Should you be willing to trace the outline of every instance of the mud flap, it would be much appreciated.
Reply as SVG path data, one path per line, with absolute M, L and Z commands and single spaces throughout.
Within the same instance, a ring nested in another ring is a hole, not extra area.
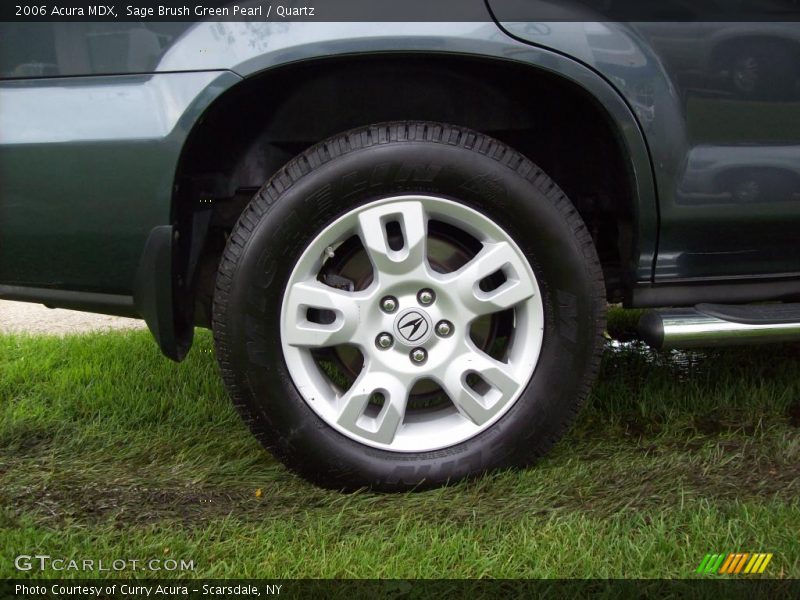
M 168 224 L 152 229 L 147 239 L 137 273 L 134 297 L 134 306 L 147 325 L 164 355 L 177 362 L 184 359 L 193 342 L 193 330 L 191 319 L 182 314 L 176 302 L 176 290 L 177 280 L 174 276 L 175 244 L 174 228 Z

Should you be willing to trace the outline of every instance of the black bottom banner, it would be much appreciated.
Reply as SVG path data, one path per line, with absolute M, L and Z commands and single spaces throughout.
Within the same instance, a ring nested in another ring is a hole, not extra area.
M 187 580 L 109 579 L 81 580 L 31 579 L 27 580 L 5 580 L 0 583 L 0 597 L 27 599 L 134 599 L 145 598 L 166 599 L 235 598 L 248 599 L 278 597 L 286 599 L 300 598 L 357 600 L 363 598 L 374 600 L 385 598 L 393 599 L 456 598 L 463 600 L 505 598 L 681 598 L 708 598 L 716 600 L 735 598 L 800 598 L 800 580 L 735 580 L 731 579 L 659 580 L 357 580 L 348 579 L 336 580 Z

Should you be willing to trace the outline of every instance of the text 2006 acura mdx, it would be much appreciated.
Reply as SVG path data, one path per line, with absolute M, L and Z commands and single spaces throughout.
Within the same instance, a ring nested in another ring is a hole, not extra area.
M 493 469 L 529 464 L 559 440 L 586 396 L 599 365 L 607 301 L 652 308 L 640 325 L 644 338 L 657 348 L 799 338 L 800 284 L 800 29 L 795 22 L 705 22 L 680 16 L 691 9 L 676 1 L 674 18 L 632 23 L 585 19 L 519 22 L 502 16 L 512 0 L 476 2 L 484 20 L 445 23 L 199 22 L 34 22 L 3 25 L 0 57 L 0 297 L 145 319 L 165 355 L 181 361 L 191 345 L 194 326 L 213 328 L 220 370 L 235 405 L 262 443 L 290 468 L 323 486 L 393 490 L 442 484 Z

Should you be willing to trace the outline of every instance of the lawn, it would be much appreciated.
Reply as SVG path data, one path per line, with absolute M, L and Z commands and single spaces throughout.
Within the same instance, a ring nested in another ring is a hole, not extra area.
M 394 495 L 361 492 L 347 495 L 318 489 L 289 473 L 258 446 L 231 408 L 217 374 L 210 334 L 201 331 L 189 359 L 179 365 L 162 358 L 146 331 L 55 338 L 0 335 L 0 577 L 17 577 L 12 558 L 20 554 L 44 553 L 56 557 L 194 560 L 196 577 L 500 577 L 688 577 L 708 552 L 774 552 L 766 576 L 800 578 L 800 346 L 770 346 L 689 353 L 654 353 L 635 344 L 609 344 L 598 383 L 574 428 L 546 459 L 524 472 L 506 472 L 435 491 Z M 611 315 L 610 330 L 624 338 L 631 328 L 630 318 L 618 310 Z M 81 573 L 47 571 L 46 576 L 77 576 Z

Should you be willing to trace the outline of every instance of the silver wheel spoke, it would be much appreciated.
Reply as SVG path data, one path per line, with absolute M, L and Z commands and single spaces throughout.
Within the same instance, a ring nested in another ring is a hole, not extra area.
M 507 242 L 484 244 L 484 248 L 468 263 L 453 275 L 461 301 L 466 309 L 476 316 L 498 312 L 512 307 L 532 297 L 535 292 L 534 284 L 527 275 L 527 269 L 521 258 Z M 505 275 L 506 281 L 497 288 L 488 292 L 480 289 L 479 285 L 482 280 L 499 271 Z
M 495 360 L 476 349 L 462 355 L 452 362 L 446 372 L 442 387 L 461 414 L 478 426 L 482 426 L 507 405 L 515 393 L 519 390 L 521 383 L 507 364 Z M 481 381 L 477 386 L 480 392 L 467 383 L 469 376 L 478 377 Z
M 380 443 L 391 444 L 404 417 L 408 394 L 408 390 L 400 380 L 390 374 L 373 372 L 365 369 L 351 387 L 340 399 L 338 403 L 341 408 L 337 421 L 340 426 L 355 434 Z M 377 416 L 372 417 L 365 414 L 370 399 L 376 392 L 383 396 L 384 402 Z
M 422 203 L 417 201 L 408 201 L 379 206 L 362 212 L 358 215 L 359 235 L 376 271 L 376 280 L 382 275 L 408 275 L 422 268 L 426 259 L 427 220 Z M 397 222 L 402 235 L 402 248 L 395 250 L 390 247 L 387 230 L 387 224 Z
M 305 281 L 293 284 L 288 292 L 288 301 L 293 308 L 284 318 L 284 340 L 292 346 L 305 347 L 324 347 L 344 344 L 351 341 L 358 326 L 359 307 L 353 295 L 315 281 Z M 336 319 L 331 323 L 318 323 L 307 320 L 308 309 L 332 311 Z
M 296 263 L 285 290 L 281 312 L 281 341 L 285 362 L 295 387 L 311 409 L 329 426 L 347 438 L 370 447 L 397 452 L 426 452 L 450 447 L 469 439 L 493 425 L 522 394 L 536 364 L 541 347 L 544 315 L 536 278 L 524 254 L 511 237 L 489 217 L 455 201 L 431 196 L 408 195 L 381 199 L 350 210 L 328 225 L 311 241 Z M 472 342 L 472 324 L 480 315 L 489 315 L 511 308 L 516 335 L 508 335 L 509 322 L 491 319 L 490 332 L 478 333 L 489 348 L 499 339 L 505 362 L 496 361 Z M 500 271 L 504 277 L 495 289 L 483 291 L 480 282 Z M 347 244 L 356 235 L 364 248 Z M 464 264 L 460 269 L 447 271 L 449 264 Z M 438 224 L 428 232 L 429 220 Z M 331 347 L 322 354 L 312 350 Z

